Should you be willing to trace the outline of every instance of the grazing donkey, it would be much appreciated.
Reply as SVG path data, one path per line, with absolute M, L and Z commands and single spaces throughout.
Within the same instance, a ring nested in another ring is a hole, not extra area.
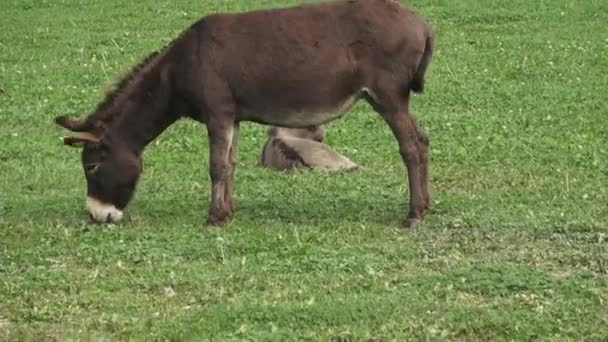
M 305 128 L 289 128 L 273 126 L 268 129 L 268 136 L 269 138 L 263 147 L 259 160 L 259 164 L 277 170 L 285 170 L 297 168 L 309 168 L 329 171 L 354 170 L 358 168 L 350 159 L 336 152 L 323 143 L 324 137 L 324 130 L 323 126 L 312 126 Z
M 146 146 L 179 118 L 187 117 L 206 124 L 210 149 L 211 202 L 207 225 L 221 225 L 234 214 L 233 181 L 239 122 L 244 121 L 295 128 L 324 124 L 340 117 L 360 98 L 364 98 L 384 119 L 394 134 L 408 174 L 410 197 L 407 225 L 419 223 L 429 203 L 427 180 L 427 162 L 428 140 L 409 112 L 410 92 L 423 92 L 424 76 L 433 52 L 433 34 L 425 20 L 413 10 L 402 7 L 397 0 L 339 0 L 331 2 L 301 5 L 296 7 L 227 14 L 212 14 L 195 22 L 164 48 L 151 54 L 124 77 L 91 114 L 81 119 L 58 116 L 55 123 L 81 135 L 65 137 L 64 144 L 82 147 L 82 163 L 87 183 L 87 208 L 93 220 L 102 222 L 119 220 L 133 194 L 142 169 L 141 155 Z

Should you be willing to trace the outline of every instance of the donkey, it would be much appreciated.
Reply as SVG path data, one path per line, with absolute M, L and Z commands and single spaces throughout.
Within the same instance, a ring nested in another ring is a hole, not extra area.
M 275 126 L 270 126 L 267 131 L 268 137 L 291 137 L 303 139 L 312 140 L 323 143 L 325 139 L 325 130 L 324 126 L 320 125 L 313 125 L 308 127 L 300 128 L 294 128 Z
M 206 125 L 210 147 L 211 202 L 206 225 L 218 226 L 232 218 L 234 213 L 233 184 L 239 125 L 243 121 L 294 128 L 322 125 L 340 117 L 359 99 L 365 99 L 390 127 L 398 143 L 399 150 L 407 170 L 409 189 L 409 211 L 406 224 L 412 226 L 420 222 L 429 204 L 427 173 L 428 139 L 409 112 L 410 94 L 424 91 L 424 75 L 433 53 L 434 36 L 429 25 L 415 10 L 404 7 L 395 0 L 339 0 L 285 8 L 236 13 L 223 13 L 204 16 L 192 24 L 161 50 L 152 53 L 128 73 L 97 107 L 94 112 L 81 119 L 59 116 L 54 120 L 58 125 L 80 134 L 64 137 L 64 144 L 82 147 L 81 159 L 87 184 L 87 208 L 92 219 L 98 222 L 119 221 L 132 197 L 143 169 L 141 157 L 146 146 L 179 118 L 190 118 Z
M 259 164 L 280 171 L 298 168 L 307 168 L 331 171 L 337 171 L 344 170 L 348 171 L 357 169 L 359 167 L 349 159 L 333 150 L 328 146 L 323 144 L 324 138 L 324 130 L 323 126 L 312 126 L 305 128 L 288 128 L 275 126 L 271 126 L 268 130 L 268 140 L 264 145 L 259 160 Z

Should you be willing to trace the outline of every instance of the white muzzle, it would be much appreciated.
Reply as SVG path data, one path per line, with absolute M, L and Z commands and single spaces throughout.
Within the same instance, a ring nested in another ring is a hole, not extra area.
M 116 222 L 121 220 L 123 216 L 122 211 L 117 209 L 114 205 L 104 203 L 96 199 L 91 197 L 87 197 L 86 205 L 92 219 L 97 222 Z

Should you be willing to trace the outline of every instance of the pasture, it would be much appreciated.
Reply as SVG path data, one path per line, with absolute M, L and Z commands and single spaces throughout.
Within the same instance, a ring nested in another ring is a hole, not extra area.
M 178 122 L 151 144 L 144 155 L 144 174 L 123 222 L 109 225 L 91 224 L 84 209 L 85 183 L 78 150 L 63 145 L 59 138 L 67 133 L 52 122 L 56 115 L 87 113 L 131 66 L 172 39 L 202 14 L 282 6 L 298 2 L 293 0 L 179 0 L 173 1 L 5 0 L 0 3 L 0 303 L 0 340 L 362 340 L 608 340 L 608 70 L 608 2 L 601 0 L 414 0 L 409 2 L 427 18 L 436 32 L 436 50 L 427 75 L 425 94 L 412 97 L 412 111 L 431 139 L 431 210 L 416 230 L 403 230 L 408 190 L 403 164 L 390 129 L 363 100 L 348 115 L 327 125 L 327 143 L 363 168 L 353 173 L 275 172 L 255 165 L 266 137 L 263 125 L 242 123 L 235 181 L 236 218 L 221 229 L 204 229 L 210 193 L 206 129 L 202 125 L 186 120 Z

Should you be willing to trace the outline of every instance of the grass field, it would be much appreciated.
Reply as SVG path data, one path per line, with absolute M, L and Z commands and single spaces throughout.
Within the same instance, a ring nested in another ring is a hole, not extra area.
M 428 74 L 426 94 L 413 98 L 413 111 L 431 137 L 432 210 L 415 232 L 401 229 L 407 210 L 407 189 L 404 169 L 389 129 L 367 104 L 361 102 L 345 118 L 328 125 L 328 143 L 364 168 L 354 173 L 291 172 L 278 173 L 256 167 L 255 161 L 264 142 L 264 126 L 243 124 L 236 179 L 237 218 L 221 230 L 203 229 L 210 196 L 205 128 L 183 120 L 164 133 L 146 152 L 144 176 L 124 222 L 116 225 L 91 225 L 84 210 L 85 184 L 77 150 L 62 146 L 59 137 L 66 133 L 52 123 L 56 114 L 87 113 L 128 68 L 151 51 L 164 45 L 199 16 L 216 11 L 233 11 L 285 5 L 296 1 L 266 0 L 92 1 L 3 0 L 0 4 L 0 246 L 0 340 L 303 340 L 442 340 L 608 340 L 608 34 L 608 2 L 601 0 L 418 0 L 410 2 L 432 22 L 437 35 L 436 53 Z

